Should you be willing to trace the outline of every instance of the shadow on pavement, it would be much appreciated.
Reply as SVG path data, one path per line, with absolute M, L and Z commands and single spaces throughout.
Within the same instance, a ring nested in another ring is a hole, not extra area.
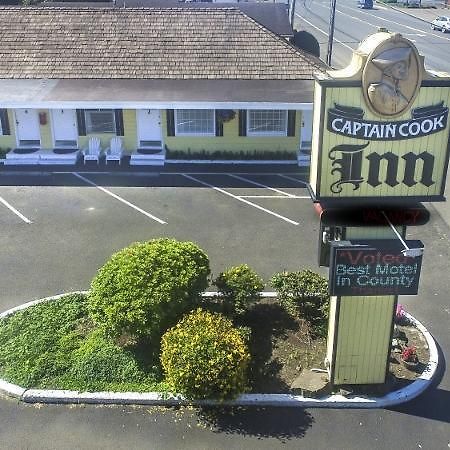
M 255 407 L 218 407 L 203 407 L 198 410 L 198 420 L 212 431 L 219 433 L 238 434 L 262 438 L 276 438 L 283 442 L 304 437 L 308 429 L 314 424 L 314 419 L 311 414 L 302 409 L 298 408 L 280 407 L 275 410 L 273 408 Z

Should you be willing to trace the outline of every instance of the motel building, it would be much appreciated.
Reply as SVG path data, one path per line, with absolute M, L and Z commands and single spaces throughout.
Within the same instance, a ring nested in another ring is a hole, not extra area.
M 309 164 L 312 122 L 313 72 L 323 72 L 325 66 L 320 60 L 291 45 L 284 36 L 278 35 L 236 7 L 194 8 L 156 8 L 0 7 L 0 28 L 2 34 L 0 52 L 0 151 L 5 165 L 97 163 L 143 165 L 163 165 L 166 161 L 191 158 L 287 160 L 294 164 Z

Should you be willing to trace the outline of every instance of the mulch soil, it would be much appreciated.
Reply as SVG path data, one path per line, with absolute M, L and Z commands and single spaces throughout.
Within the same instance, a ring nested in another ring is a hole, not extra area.
M 324 369 L 324 361 L 326 353 L 326 338 L 314 335 L 311 325 L 305 320 L 293 318 L 275 299 L 264 299 L 257 303 L 245 316 L 241 324 L 252 328 L 252 332 L 249 344 L 252 360 L 249 372 L 251 392 L 280 393 L 293 393 L 290 387 L 303 370 Z M 410 370 L 401 363 L 399 347 L 392 347 L 389 369 L 389 375 L 385 384 L 377 385 L 341 386 L 335 387 L 333 391 L 353 395 L 370 395 L 379 396 L 398 389 L 411 383 L 421 375 L 429 359 L 429 351 L 424 337 L 418 329 L 407 323 L 397 325 L 399 332 L 398 343 L 402 346 L 415 346 L 420 362 L 416 369 Z

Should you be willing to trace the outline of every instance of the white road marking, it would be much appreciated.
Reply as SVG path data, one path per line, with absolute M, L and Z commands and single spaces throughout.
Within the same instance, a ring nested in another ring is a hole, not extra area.
M 301 180 L 296 179 L 296 178 L 281 174 L 278 174 L 278 176 L 279 176 L 286 179 L 291 180 L 304 185 L 308 191 L 310 200 L 311 199 L 313 199 L 313 194 L 312 189 L 309 183 L 305 182 Z
M 268 186 L 258 182 L 233 174 L 226 174 L 229 176 L 242 181 L 273 191 L 283 195 L 287 197 L 293 197 L 293 195 L 277 189 Z
M 296 179 L 296 178 L 283 174 L 277 173 L 279 174 L 275 174 L 278 176 L 289 180 L 294 181 L 303 185 L 306 187 L 308 187 L 308 183 L 304 181 Z
M 182 173 L 181 175 L 193 181 L 208 187 L 212 189 L 222 193 L 235 199 L 246 204 L 254 207 L 258 209 L 276 217 L 282 220 L 297 226 L 301 224 L 292 220 L 260 206 L 245 199 L 230 193 L 224 190 L 204 181 L 198 179 L 190 175 Z
M 416 33 L 426 33 L 422 36 L 428 35 L 449 41 L 450 39 L 444 36 L 413 27 L 407 25 L 393 20 L 384 18 L 377 15 L 373 13 L 367 11 L 363 14 L 366 16 L 368 15 L 381 21 L 391 23 L 397 26 L 401 26 L 405 28 L 413 31 Z M 362 19 L 353 15 L 345 13 L 338 8 L 336 8 L 336 12 L 346 16 L 354 20 L 358 21 L 375 28 L 379 28 L 379 26 L 373 24 L 369 24 L 366 19 Z M 325 5 L 319 4 L 315 5 L 321 6 L 329 10 Z M 341 5 L 341 7 L 349 9 L 351 8 L 345 5 Z
M 88 184 L 93 186 L 121 202 L 130 207 L 141 213 L 147 217 L 161 224 L 168 224 L 164 221 L 142 209 L 124 199 L 108 190 L 98 185 L 76 172 L 70 172 L 75 176 L 79 178 Z
M 301 20 L 307 23 L 314 28 L 328 37 L 329 33 L 328 31 L 324 31 L 319 28 L 298 14 L 296 13 L 294 14 Z M 354 50 L 354 49 L 348 45 L 339 40 L 335 38 L 334 37 L 334 41 L 337 42 L 352 51 Z
M 1 196 L 0 199 L 0 203 L 2 203 L 3 204 L 15 214 L 26 223 L 30 224 L 33 222 L 30 220 L 22 214 L 15 208 L 9 203 L 4 199 Z
M 275 198 L 280 199 L 310 199 L 310 196 L 297 196 L 293 195 L 289 196 L 283 195 L 240 195 L 237 197 L 242 198 L 252 198 L 271 199 Z

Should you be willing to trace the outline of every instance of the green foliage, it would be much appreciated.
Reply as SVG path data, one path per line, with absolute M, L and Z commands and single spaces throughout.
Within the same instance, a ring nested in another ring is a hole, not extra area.
M 82 387 L 86 389 L 100 385 L 114 382 L 119 383 L 128 382 L 132 380 L 136 382 L 142 381 L 144 377 L 142 372 L 135 361 L 131 352 L 123 349 L 111 341 L 103 334 L 101 330 L 95 329 L 73 353 L 72 358 L 72 364 L 70 368 L 69 373 L 71 380 L 71 387 Z
M 292 151 L 282 151 L 284 150 L 277 151 L 261 150 L 245 151 L 219 150 L 211 151 L 203 149 L 204 150 L 193 150 L 189 149 L 185 151 L 181 150 L 174 150 L 166 149 L 166 155 L 167 159 L 179 159 L 218 160 L 295 160 L 297 157 L 296 152 Z
M 208 285 L 209 261 L 205 253 L 194 243 L 163 238 L 141 243 L 135 243 L 113 255 L 109 261 L 99 270 L 91 285 L 88 307 L 90 316 L 97 325 L 103 327 L 110 335 L 117 336 L 125 332 L 140 336 L 147 335 L 159 339 L 160 333 L 174 324 L 181 316 L 199 303 L 200 294 Z
M 304 270 L 297 272 L 284 272 L 273 275 L 271 282 L 272 286 L 276 289 L 279 301 L 289 313 L 296 317 L 303 318 L 309 321 L 316 329 L 316 333 L 320 335 L 324 334 L 327 320 L 329 305 L 328 282 L 326 278 L 310 270 Z
M 233 318 L 244 314 L 248 309 L 250 304 L 260 299 L 261 292 L 264 288 L 263 280 L 259 277 L 257 273 L 246 264 L 243 264 L 238 266 L 232 267 L 221 273 L 213 282 L 217 288 L 222 300 L 223 312 Z
M 93 324 L 87 317 L 86 296 L 78 294 L 70 294 L 59 299 L 36 305 L 0 320 L 0 377 L 27 388 L 47 388 L 80 390 L 143 391 L 164 390 L 161 368 L 143 364 L 131 351 L 123 349 L 110 340 L 99 330 L 93 330 Z
M 75 378 L 91 381 L 95 380 L 106 381 L 125 381 L 131 378 L 139 378 L 139 369 L 130 352 L 124 350 L 111 341 L 98 329 L 92 333 L 74 353 L 74 362 L 71 371 Z
M 230 320 L 221 315 L 204 311 L 197 309 L 164 334 L 162 340 L 161 362 L 166 375 L 166 382 L 171 391 L 185 395 L 189 399 L 199 399 L 212 398 L 219 399 L 232 398 L 245 391 L 246 381 L 246 372 L 250 357 L 247 347 L 241 334 L 232 324 Z
M 85 296 L 78 294 L 72 294 L 50 302 L 40 304 L 18 312 L 0 321 L 0 370 L 4 378 L 12 382 L 26 387 L 35 386 L 65 372 L 71 363 L 70 354 L 80 341 L 80 334 L 77 330 L 77 326 L 86 312 L 86 301 Z

